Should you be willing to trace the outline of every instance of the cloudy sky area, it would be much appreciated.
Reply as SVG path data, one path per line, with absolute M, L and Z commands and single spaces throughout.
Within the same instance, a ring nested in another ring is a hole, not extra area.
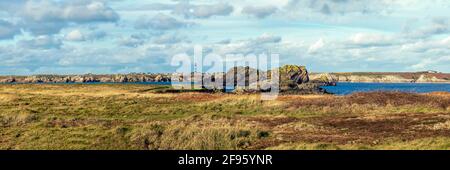
M 202 45 L 206 54 L 212 52 L 223 55 L 237 53 L 243 54 L 269 52 L 280 54 L 281 64 L 293 64 L 306 65 L 310 71 L 319 72 L 374 71 L 411 71 L 434 70 L 450 73 L 450 1 L 446 0 L 267 0 L 232 0 L 228 1 L 200 0 L 191 1 L 179 0 L 108 0 L 0 0 L 0 75 L 51 74 L 114 73 L 145 72 L 171 72 L 177 68 L 169 66 L 172 56 L 181 53 L 193 54 L 193 45 Z

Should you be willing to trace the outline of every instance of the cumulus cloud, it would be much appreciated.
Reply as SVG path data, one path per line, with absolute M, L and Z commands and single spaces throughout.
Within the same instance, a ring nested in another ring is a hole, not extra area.
M 20 13 L 25 19 L 37 22 L 47 22 L 62 21 L 83 23 L 88 22 L 113 22 L 119 20 L 119 15 L 111 8 L 107 6 L 102 2 L 96 1 L 77 1 L 73 2 L 69 1 L 51 1 L 46 0 L 42 1 L 29 1 L 24 5 L 23 9 Z
M 206 53 L 215 52 L 219 54 L 259 54 L 274 49 L 279 53 L 282 64 L 288 63 L 306 65 L 313 71 L 405 71 L 429 69 L 449 72 L 450 41 L 448 20 L 434 17 L 444 16 L 450 7 L 448 1 L 390 0 L 375 1 L 365 0 L 352 1 L 348 0 L 288 0 L 278 1 L 262 0 L 257 2 L 233 0 L 222 3 L 218 1 L 190 1 L 180 0 L 151 4 L 140 0 L 132 3 L 120 0 L 109 1 L 103 0 L 16 0 L 12 1 L 0 0 L 0 39 L 14 39 L 1 42 L 0 49 L 0 73 L 14 73 L 10 70 L 23 70 L 19 73 L 59 73 L 100 72 L 104 73 L 133 72 L 166 72 L 170 70 L 167 62 L 173 54 L 182 53 L 192 54 L 192 41 L 203 46 Z M 106 41 L 100 42 L 84 42 L 102 38 Z M 408 30 L 402 28 L 403 24 L 408 24 Z M 189 27 L 198 22 L 199 26 Z M 266 31 L 273 34 L 261 34 Z
M 445 34 L 450 32 L 449 19 L 447 18 L 434 18 L 431 23 L 426 26 L 423 27 L 413 31 L 408 32 L 407 35 L 412 38 L 428 38 L 431 36 L 442 34 Z
M 89 40 L 96 40 L 105 38 L 108 34 L 105 31 L 101 30 L 93 30 L 89 32 L 84 36 L 84 37 Z
M 361 0 L 356 1 L 344 0 L 289 0 L 285 7 L 288 11 L 299 12 L 306 12 L 300 9 L 308 9 L 308 10 L 326 15 L 339 14 L 341 15 L 351 13 L 363 13 L 361 14 L 370 13 L 379 13 L 390 9 L 389 1 L 383 1 Z
M 36 38 L 29 40 L 22 40 L 18 42 L 19 46 L 30 49 L 51 49 L 53 48 L 58 49 L 60 48 L 62 44 L 61 40 L 58 39 L 52 36 L 44 35 L 40 35 L 42 36 L 37 36 Z
M 178 15 L 182 16 L 186 18 L 209 18 L 213 16 L 227 16 L 231 14 L 234 10 L 233 6 L 226 3 L 206 4 L 192 4 L 188 1 L 180 1 L 179 3 L 175 4 L 168 4 L 156 3 L 145 6 L 147 10 L 170 10 L 172 14 Z
M 248 53 L 259 54 L 265 52 L 270 48 L 277 47 L 282 40 L 282 37 L 265 33 L 257 37 L 240 40 L 231 42 L 231 40 L 226 40 L 223 42 L 217 43 L 213 45 L 210 47 L 215 53 L 223 55 L 230 54 L 250 54 Z
M 264 18 L 271 15 L 277 11 L 279 9 L 275 6 L 271 5 L 266 5 L 268 6 L 247 6 L 242 9 L 242 13 L 245 14 L 253 16 L 257 18 Z
M 361 47 L 367 47 L 380 46 L 391 45 L 396 43 L 394 38 L 391 36 L 384 35 L 380 34 L 368 33 L 359 33 L 352 35 L 350 38 L 350 45 L 353 45 Z
M 188 18 L 192 17 L 197 18 L 208 18 L 214 16 L 226 16 L 230 14 L 235 9 L 231 5 L 223 3 L 217 3 L 219 4 L 207 5 L 188 5 L 186 9 L 183 9 L 174 11 L 174 13 L 180 13 L 186 17 Z
M 0 40 L 3 39 L 8 39 L 12 38 L 16 35 L 20 33 L 20 29 L 15 25 L 7 21 L 3 20 L 0 19 Z
M 129 47 L 137 47 L 145 43 L 146 42 L 145 39 L 146 37 L 143 35 L 139 35 L 135 34 L 130 36 L 121 38 L 118 42 L 119 45 Z
M 323 39 L 321 37 L 320 39 L 310 46 L 308 50 L 308 53 L 313 54 L 315 53 L 325 46 L 325 43 Z
M 187 37 L 175 35 L 173 34 L 165 34 L 158 37 L 154 38 L 152 42 L 156 44 L 173 44 L 182 42 L 187 40 Z
M 1 3 L 7 5 L 7 12 L 12 16 L 16 17 L 21 20 L 19 26 L 25 30 L 37 35 L 48 35 L 58 33 L 63 28 L 73 23 L 80 24 L 98 22 L 115 22 L 119 20 L 119 14 L 113 10 L 113 9 L 106 5 L 104 1 L 93 1 L 89 0 L 75 1 L 68 1 L 36 0 L 22 1 L 20 0 L 16 2 L 3 2 Z
M 279 36 L 277 36 L 266 33 L 263 34 L 255 39 L 253 41 L 257 43 L 277 43 L 281 41 L 283 39 Z
M 146 17 L 148 16 L 143 16 L 138 19 L 135 24 L 135 28 L 140 29 L 148 29 L 165 30 L 176 29 L 180 28 L 185 27 L 192 24 L 186 22 L 180 21 L 175 18 L 165 14 L 160 13 L 151 18 Z
M 84 35 L 82 34 L 80 30 L 74 30 L 70 32 L 65 36 L 65 38 L 66 40 L 71 41 L 84 41 L 85 39 Z
M 64 39 L 67 41 L 89 41 L 98 40 L 106 37 L 107 35 L 107 33 L 105 31 L 92 29 L 85 30 L 76 29 L 69 31 L 64 37 Z

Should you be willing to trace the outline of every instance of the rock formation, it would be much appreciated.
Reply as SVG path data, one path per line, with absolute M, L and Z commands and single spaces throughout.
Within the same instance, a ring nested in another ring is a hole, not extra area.
M 363 73 L 316 73 L 310 74 L 310 79 L 311 77 L 312 82 L 322 82 L 326 84 L 330 82 L 357 82 L 378 83 L 450 83 L 450 74 L 443 73 L 427 72 L 410 72 L 412 73 L 404 72 L 382 73 L 361 72 Z
M 102 75 L 86 74 L 84 75 L 43 75 L 21 76 L 6 76 L 0 77 L 0 83 L 94 83 L 98 82 L 107 83 L 115 83 L 138 82 L 170 82 L 170 74 L 126 74 L 106 75 Z
M 307 69 L 303 66 L 289 65 L 285 65 L 279 68 L 278 67 L 279 79 L 279 83 L 275 84 L 271 81 L 272 75 L 272 71 L 263 71 L 248 67 L 233 67 L 225 74 L 226 78 L 224 78 L 225 82 L 227 88 L 233 87 L 235 92 L 249 92 L 268 91 L 272 86 L 278 85 L 281 92 L 284 93 L 309 93 L 322 93 L 326 92 L 320 87 L 324 84 L 318 84 L 309 81 L 309 77 Z
M 319 74 L 313 74 L 309 76 L 311 81 L 312 82 L 322 84 L 322 85 L 335 86 L 338 81 L 338 77 L 334 75 L 327 73 L 323 73 Z
M 202 83 L 202 77 L 210 77 L 213 82 L 224 82 L 221 89 L 225 89 L 232 87 L 235 91 L 248 92 L 268 91 L 276 85 L 277 85 L 281 92 L 292 93 L 323 93 L 324 91 L 319 86 L 328 85 L 315 82 L 310 82 L 309 74 L 305 66 L 287 65 L 278 68 L 279 78 L 279 83 L 273 83 L 271 80 L 271 71 L 263 71 L 248 67 L 235 67 L 224 73 L 210 74 L 212 73 L 192 73 L 191 75 L 196 84 Z M 78 75 L 43 75 L 21 76 L 8 76 L 0 77 L 0 82 L 3 83 L 98 83 L 122 83 L 145 82 L 171 82 L 171 74 L 152 74 L 134 73 L 132 74 L 97 75 L 92 74 Z

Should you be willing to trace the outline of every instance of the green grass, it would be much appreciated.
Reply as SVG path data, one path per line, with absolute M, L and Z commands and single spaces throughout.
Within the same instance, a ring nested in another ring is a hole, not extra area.
M 214 149 L 448 149 L 450 142 L 446 136 L 450 133 L 450 128 L 445 128 L 445 122 L 450 120 L 450 99 L 448 94 L 437 95 L 421 95 L 397 93 L 382 93 L 356 94 L 351 96 L 339 97 L 328 95 L 294 95 L 282 96 L 273 101 L 261 101 L 257 94 L 242 94 L 208 93 L 195 91 L 183 92 L 167 91 L 168 86 L 103 84 L 89 85 L 29 85 L 25 84 L 11 85 L 0 85 L 0 149 Z M 408 119 L 412 120 L 392 124 L 403 128 L 411 133 L 417 133 L 415 140 L 397 131 L 390 131 L 388 121 Z M 365 128 L 369 129 L 372 124 L 384 131 L 364 132 Z

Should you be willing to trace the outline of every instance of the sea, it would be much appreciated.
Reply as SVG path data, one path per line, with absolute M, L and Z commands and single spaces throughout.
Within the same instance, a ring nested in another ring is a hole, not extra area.
M 324 86 L 323 88 L 329 92 L 338 95 L 346 95 L 358 92 L 365 92 L 386 91 L 393 91 L 404 92 L 417 93 L 442 92 L 450 92 L 450 83 L 353 83 L 341 82 L 334 86 Z

